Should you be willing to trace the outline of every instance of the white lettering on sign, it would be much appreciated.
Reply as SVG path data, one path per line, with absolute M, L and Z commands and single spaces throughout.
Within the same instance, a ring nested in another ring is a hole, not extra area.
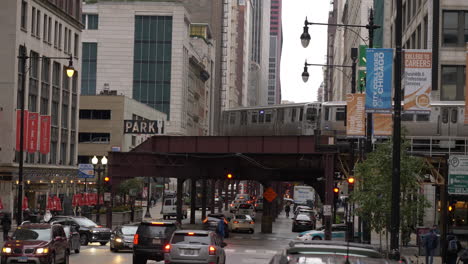
M 164 121 L 150 120 L 124 120 L 124 133 L 127 134 L 163 134 L 164 132 Z
M 383 52 L 378 52 L 374 53 L 374 75 L 372 97 L 372 103 L 373 107 L 383 107 L 382 95 L 384 91 L 383 89 L 384 75 L 384 58 L 385 56 Z

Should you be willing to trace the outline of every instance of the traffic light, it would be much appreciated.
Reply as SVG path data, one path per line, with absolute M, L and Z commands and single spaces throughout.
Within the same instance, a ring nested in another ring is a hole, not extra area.
M 454 207 L 451 205 L 448 206 L 448 211 L 451 212 L 454 210 Z
M 355 178 L 351 176 L 350 178 L 349 176 L 347 180 L 348 184 L 348 192 L 352 192 L 354 188 Z
M 231 173 L 227 173 L 226 178 L 228 179 L 232 179 L 233 178 L 233 174 Z
M 105 185 L 104 190 L 106 191 L 110 191 L 111 189 L 111 184 L 110 180 L 111 180 L 109 176 L 105 176 L 103 180 L 104 180 L 104 187 Z
M 105 184 L 106 183 L 110 183 L 110 177 L 106 176 L 104 179 Z
M 334 187 L 333 190 L 334 194 L 337 195 L 339 193 L 340 189 L 338 187 Z
M 355 180 L 355 178 L 354 177 L 350 177 L 347 179 L 349 185 L 350 184 L 354 184 Z

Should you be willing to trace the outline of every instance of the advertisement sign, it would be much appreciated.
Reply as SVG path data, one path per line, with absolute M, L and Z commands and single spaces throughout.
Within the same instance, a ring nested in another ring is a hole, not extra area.
M 448 161 L 449 165 L 448 186 L 448 193 L 452 195 L 468 195 L 468 156 L 460 155 L 450 155 Z
M 33 153 L 37 151 L 38 135 L 38 130 L 39 114 L 37 113 L 29 113 L 28 118 L 28 130 L 27 139 L 28 137 L 27 146 L 27 150 L 29 153 Z
M 164 134 L 164 121 L 150 120 L 124 120 L 124 134 Z
M 465 78 L 465 103 L 464 120 L 464 124 L 467 125 L 468 125 L 468 89 L 468 78 Z M 468 65 L 468 42 L 466 45 L 466 65 Z M 466 76 L 468 76 L 468 67 L 466 67 Z
M 404 64 L 405 66 L 403 83 L 404 87 L 404 111 L 408 113 L 425 112 L 430 113 L 430 98 L 432 87 L 432 54 L 431 50 L 404 50 Z
M 390 113 L 392 106 L 391 102 L 392 86 L 393 51 L 393 49 L 367 49 L 366 60 L 367 60 L 366 69 L 366 112 L 373 113 Z
M 44 154 L 48 154 L 50 151 L 50 143 L 51 125 L 51 121 L 50 116 L 46 116 L 42 115 L 40 117 L 40 132 L 41 130 L 40 137 L 40 153 Z
M 376 113 L 377 114 L 373 114 L 373 133 L 374 137 L 379 138 L 387 138 L 391 136 L 392 136 L 393 126 L 392 114 L 388 114 Z
M 365 113 L 365 94 L 347 94 L 347 120 L 346 133 L 347 137 L 355 137 L 353 138 L 365 137 L 366 129 L 365 131 L 366 126 Z
M 94 168 L 93 164 L 78 164 L 78 178 L 94 178 Z
M 20 149 L 20 138 L 21 138 L 20 134 L 21 114 L 21 110 L 17 110 L 16 113 L 16 151 L 19 151 Z M 27 146 L 28 139 L 27 137 L 28 119 L 29 113 L 28 115 L 28 110 L 24 110 L 23 135 L 23 150 L 27 149 L 24 147 Z

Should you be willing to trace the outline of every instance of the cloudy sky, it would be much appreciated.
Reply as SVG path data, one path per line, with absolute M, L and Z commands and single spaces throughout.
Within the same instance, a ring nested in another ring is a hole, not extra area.
M 328 12 L 330 9 L 330 0 L 282 0 L 283 14 L 282 13 L 283 32 L 283 46 L 281 62 L 281 77 L 282 99 L 297 102 L 302 102 L 315 101 L 317 98 L 317 91 L 323 79 L 322 67 L 310 66 L 308 70 L 310 77 L 307 83 L 303 82 L 301 76 L 303 69 L 304 62 L 306 58 L 309 63 L 326 64 L 326 26 L 309 26 L 309 32 L 312 39 L 308 48 L 303 48 L 300 41 L 300 36 L 303 31 L 304 21 L 306 16 L 310 22 L 316 22 L 327 23 L 328 19 Z

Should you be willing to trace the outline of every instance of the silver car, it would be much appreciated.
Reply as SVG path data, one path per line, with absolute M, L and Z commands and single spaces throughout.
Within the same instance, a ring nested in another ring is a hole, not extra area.
M 173 233 L 170 243 L 164 246 L 164 255 L 165 263 L 207 263 L 226 264 L 226 256 L 223 248 L 226 244 L 221 239 L 215 232 L 206 230 L 178 230 Z

